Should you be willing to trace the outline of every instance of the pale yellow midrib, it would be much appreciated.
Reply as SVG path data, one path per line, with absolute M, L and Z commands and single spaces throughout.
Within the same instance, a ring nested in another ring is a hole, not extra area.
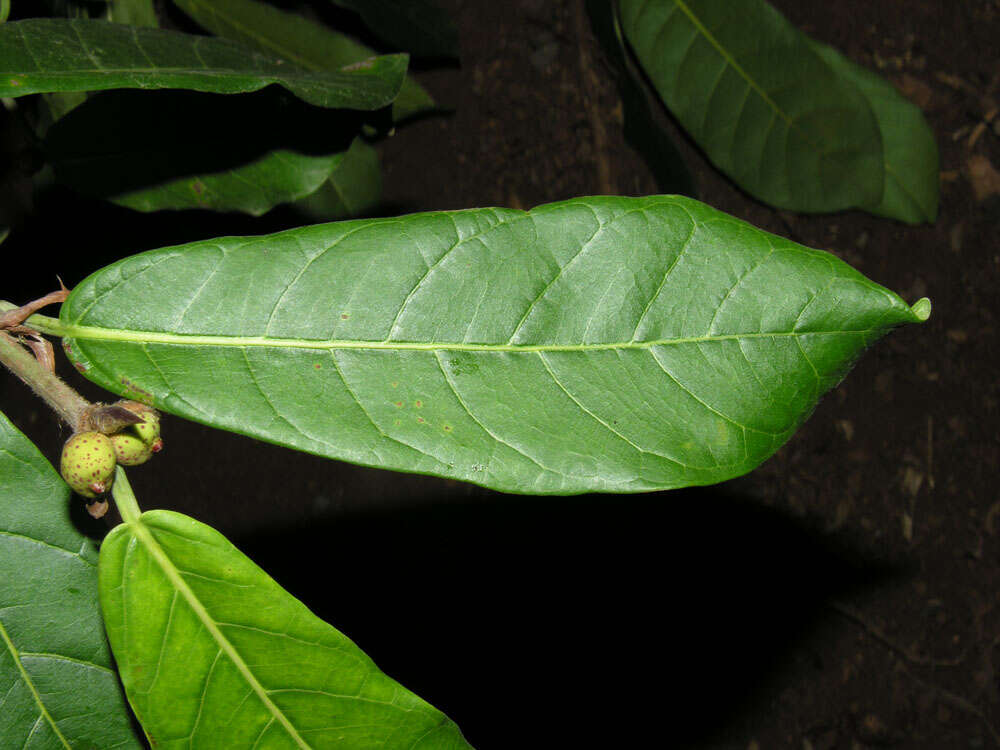
M 170 582 L 182 596 L 216 643 L 220 650 L 227 656 L 274 718 L 285 728 L 291 738 L 301 750 L 311 750 L 311 746 L 302 738 L 286 716 L 274 703 L 235 648 L 218 627 L 215 621 L 204 606 L 183 579 L 172 562 L 140 517 L 138 520 L 128 523 L 128 527 L 144 546 L 163 571 Z
M 601 343 L 567 344 L 515 344 L 511 343 L 495 344 L 448 342 L 423 342 L 388 340 L 302 339 L 261 336 L 232 336 L 201 334 L 183 334 L 151 331 L 116 329 L 60 324 L 57 335 L 85 341 L 114 341 L 126 343 L 218 347 L 265 347 L 283 349 L 417 351 L 505 352 L 514 353 L 551 352 L 584 352 L 618 350 L 643 350 L 661 346 L 759 338 L 778 338 L 811 335 L 853 335 L 870 333 L 873 329 L 818 331 L 753 332 L 682 337 L 644 341 L 625 341 Z
M 10 637 L 1 619 L 0 621 L 0 637 L 4 642 L 15 664 L 23 681 L 28 687 L 42 715 L 65 748 L 72 750 L 72 747 L 59 729 L 40 696 L 30 676 L 27 672 L 21 660 L 19 652 Z

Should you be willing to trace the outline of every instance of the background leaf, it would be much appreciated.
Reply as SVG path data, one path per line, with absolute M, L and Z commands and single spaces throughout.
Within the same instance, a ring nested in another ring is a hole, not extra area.
M 107 20 L 120 24 L 153 28 L 159 25 L 154 6 L 152 0 L 107 0 Z
M 46 156 L 58 180 L 86 194 L 106 199 L 142 211 L 194 208 L 262 214 L 278 204 L 293 201 L 315 192 L 344 160 L 344 154 L 361 123 L 352 113 L 313 108 L 277 90 L 227 97 L 184 91 L 116 91 L 97 94 L 51 127 L 45 141 Z M 197 112 L 198 139 L 191 138 L 192 112 Z
M 381 38 L 398 49 L 423 57 L 458 57 L 459 51 L 457 27 L 448 13 L 427 0 L 333 0 L 334 4 L 357 12 L 372 31 Z
M 130 702 L 155 746 L 188 748 L 265 750 L 269 748 L 412 748 L 427 749 L 469 748 L 457 726 L 443 714 L 380 672 L 371 660 L 346 637 L 317 618 L 216 531 L 188 517 L 168 511 L 145 512 L 136 523 L 117 526 L 102 544 L 100 559 L 101 600 L 109 635 Z
M 131 721 L 112 662 L 98 606 L 97 544 L 76 530 L 69 513 L 72 492 L 33 444 L 0 413 L 0 581 L 0 705 L 0 738 L 4 747 L 39 748 L 143 748 L 131 729 Z
M 820 396 L 841 378 L 863 349 L 893 325 L 925 319 L 929 309 L 913 309 L 836 258 L 763 232 L 689 198 L 663 196 L 644 198 L 581 198 L 524 211 L 482 209 L 317 225 L 259 238 L 225 238 L 144 253 L 109 266 L 79 284 L 62 307 L 58 329 L 71 358 L 86 375 L 110 390 L 143 398 L 187 418 L 315 453 L 369 465 L 457 478 L 506 491 L 530 493 L 628 492 L 717 482 L 747 472 L 773 453 L 809 414 Z
M 376 55 L 374 50 L 342 34 L 304 17 L 255 0 L 173 0 L 175 4 L 200 25 L 218 36 L 238 42 L 289 61 L 306 69 L 318 71 L 333 71 Z M 434 100 L 411 76 L 407 76 L 392 106 L 393 119 L 397 121 L 434 108 Z
M 668 107 L 718 168 L 756 198 L 781 208 L 807 212 L 832 211 L 879 204 L 883 193 L 883 152 L 878 125 L 869 105 L 854 85 L 835 74 L 800 33 L 764 0 L 620 0 L 622 27 L 639 60 Z
M 880 201 L 864 208 L 872 213 L 914 224 L 936 221 L 940 183 L 938 150 L 933 132 L 919 108 L 899 93 L 894 86 L 882 77 L 853 62 L 828 45 L 812 42 L 813 48 L 832 69 L 846 80 L 853 82 L 868 101 L 878 121 L 883 141 L 885 164 L 884 191 Z
M 295 208 L 315 221 L 325 221 L 362 215 L 377 206 L 382 197 L 382 177 L 377 150 L 359 136 L 354 141 L 325 183 L 315 192 L 296 202 Z
M 591 23 L 591 27 L 611 65 L 622 102 L 625 137 L 644 159 L 655 177 L 658 189 L 664 193 L 675 193 L 697 198 L 692 178 L 671 137 L 655 120 L 641 72 L 636 67 L 622 37 L 614 0 L 586 0 L 586 7 Z M 661 110 L 663 105 L 657 101 L 657 105 Z
M 346 71 L 326 72 L 305 71 L 281 60 L 270 58 L 225 40 L 154 29 L 123 26 L 102 21 L 78 19 L 29 19 L 0 25 L 0 96 L 16 97 L 41 92 L 99 90 L 114 88 L 179 88 L 226 94 L 255 91 L 275 82 L 309 103 L 323 107 L 374 110 L 388 105 L 398 93 L 405 74 L 407 59 L 406 55 L 389 55 L 375 58 Z

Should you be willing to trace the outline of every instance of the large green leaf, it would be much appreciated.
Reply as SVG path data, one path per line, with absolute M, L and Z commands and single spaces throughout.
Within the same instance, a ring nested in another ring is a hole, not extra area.
M 378 670 L 372 660 L 344 635 L 319 619 L 216 531 L 184 515 L 166 511 L 149 511 L 131 523 L 116 526 L 102 545 L 100 556 L 100 592 L 107 630 L 130 702 L 155 747 L 196 749 L 342 748 L 346 750 L 401 748 L 445 750 L 469 747 L 455 723 Z
M 74 527 L 69 515 L 71 491 L 33 444 L 0 413 L 0 632 L 0 745 L 10 748 L 70 748 L 97 750 L 144 747 L 131 730 L 131 721 L 111 659 L 98 605 L 97 545 Z
M 835 73 L 821 58 L 806 38 L 764 0 L 620 0 L 622 27 L 639 60 L 668 107 L 716 165 L 752 195 L 777 207 L 801 211 L 831 211 L 879 204 L 883 193 L 883 152 L 878 124 L 869 104 L 853 84 Z
M 219 36 L 244 44 L 311 70 L 333 71 L 376 55 L 375 51 L 347 36 L 301 16 L 255 0 L 174 0 L 174 4 L 204 28 Z M 393 118 L 399 120 L 432 109 L 435 103 L 428 93 L 411 77 L 407 76 L 393 104 Z
M 43 92 L 97 90 L 116 88 L 179 88 L 226 94 L 255 91 L 271 84 L 279 84 L 307 102 L 323 107 L 374 110 L 388 105 L 397 96 L 405 76 L 407 55 L 388 55 L 367 60 L 347 70 L 323 72 L 308 71 L 225 40 L 161 30 L 120 25 L 96 20 L 72 19 L 29 19 L 0 25 L 0 96 L 14 97 Z
M 99 93 L 54 124 L 46 135 L 44 150 L 58 180 L 88 194 L 142 211 L 194 208 L 262 214 L 276 205 L 305 197 L 320 188 L 343 161 L 345 153 L 360 124 L 352 113 L 310 107 L 277 89 L 245 95 L 226 97 L 187 91 L 113 91 Z M 198 138 L 191 139 L 189 112 L 199 112 Z
M 629 492 L 717 482 L 745 473 L 772 454 L 810 413 L 819 397 L 839 381 L 863 349 L 894 325 L 925 319 L 930 307 L 925 300 L 913 309 L 833 256 L 778 238 L 689 198 L 583 198 L 522 210 L 480 209 L 318 225 L 258 238 L 225 238 L 151 251 L 113 264 L 81 282 L 62 306 L 60 322 L 45 329 L 62 336 L 72 359 L 87 376 L 111 390 L 143 398 L 181 416 L 304 450 L 363 464 L 453 477 L 507 491 L 531 493 Z
M 356 11 L 372 31 L 397 48 L 419 56 L 444 57 L 457 57 L 459 52 L 458 31 L 450 15 L 429 0 L 333 0 L 334 4 Z
M 939 156 L 934 134 L 919 108 L 903 96 L 885 79 L 846 58 L 828 45 L 813 42 L 813 47 L 830 67 L 846 80 L 853 82 L 868 101 L 878 121 L 884 146 L 885 172 L 884 191 L 880 201 L 864 208 L 872 213 L 914 224 L 934 221 L 937 215 L 939 192 Z

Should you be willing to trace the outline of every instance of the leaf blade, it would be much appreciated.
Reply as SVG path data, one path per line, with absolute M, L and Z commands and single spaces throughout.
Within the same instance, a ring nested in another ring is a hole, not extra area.
M 374 50 L 342 34 L 296 14 L 253 0 L 175 0 L 175 5 L 204 28 L 221 37 L 245 44 L 268 54 L 273 54 L 310 70 L 335 70 L 377 55 Z M 393 118 L 397 121 L 432 109 L 435 105 L 427 91 L 408 74 L 393 104 Z
M 0 96 L 14 97 L 56 91 L 92 91 L 113 88 L 181 88 L 214 93 L 245 93 L 278 83 L 308 103 L 323 107 L 374 110 L 387 105 L 396 97 L 404 78 L 407 61 L 406 55 L 388 55 L 374 59 L 350 71 L 310 72 L 259 54 L 224 40 L 156 29 L 124 26 L 103 21 L 78 19 L 29 19 L 5 24 L 0 29 Z
M 936 220 L 939 196 L 939 156 L 934 134 L 919 108 L 898 92 L 894 86 L 882 77 L 853 62 L 828 45 L 812 42 L 813 47 L 828 65 L 845 79 L 851 81 L 868 101 L 878 121 L 884 146 L 886 176 L 883 194 L 880 201 L 864 207 L 872 213 L 912 224 L 932 223 Z
M 27 438 L 0 413 L 0 575 L 5 583 L 0 589 L 0 689 L 4 696 L 4 711 L 0 713 L 0 737 L 12 745 L 45 748 L 92 747 L 144 747 L 131 731 L 129 714 L 111 660 L 97 601 L 96 545 L 75 529 L 67 511 L 72 495 L 64 482 Z
M 183 515 L 167 511 L 149 511 L 135 523 L 115 527 L 101 548 L 101 596 L 110 638 L 130 698 L 150 738 L 168 748 L 173 737 L 184 737 L 185 747 L 301 747 L 378 747 L 390 742 L 425 747 L 468 748 L 457 727 L 447 717 L 384 675 L 351 641 L 311 613 L 213 529 Z
M 319 225 L 263 238 L 231 238 L 154 251 L 115 264 L 78 285 L 60 312 L 66 350 L 86 375 L 110 390 L 146 399 L 182 416 L 299 449 L 363 464 L 456 478 L 509 492 L 552 494 L 641 491 L 717 482 L 750 471 L 786 440 L 866 346 L 893 326 L 922 319 L 909 305 L 834 257 L 763 232 L 688 198 L 661 196 L 646 198 L 580 198 L 525 211 L 478 209 Z
M 372 31 L 397 48 L 418 56 L 441 57 L 459 57 L 458 31 L 450 15 L 428 0 L 408 0 L 402 3 L 391 0 L 332 0 L 335 4 L 358 13 Z
M 809 46 L 808 40 L 764 0 L 721 2 L 714 0 L 621 0 L 622 29 L 665 103 L 719 169 L 756 197 L 777 207 L 806 212 L 832 211 L 878 203 L 883 192 L 882 146 L 877 124 L 869 106 L 855 88 L 838 78 Z
M 46 156 L 58 180 L 83 193 L 103 198 L 139 211 L 195 208 L 261 215 L 279 204 L 294 201 L 318 190 L 342 162 L 358 123 L 343 112 L 315 108 L 273 91 L 228 97 L 185 91 L 112 91 L 96 94 L 53 125 L 45 139 Z M 202 119 L 197 140 L 193 142 L 188 129 L 192 110 Z

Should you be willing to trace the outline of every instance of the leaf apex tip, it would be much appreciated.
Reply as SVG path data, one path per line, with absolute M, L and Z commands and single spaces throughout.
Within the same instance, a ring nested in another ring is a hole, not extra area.
M 932 308 L 932 304 L 928 297 L 922 297 L 911 306 L 911 310 L 917 318 L 919 322 L 925 322 L 930 316 Z

